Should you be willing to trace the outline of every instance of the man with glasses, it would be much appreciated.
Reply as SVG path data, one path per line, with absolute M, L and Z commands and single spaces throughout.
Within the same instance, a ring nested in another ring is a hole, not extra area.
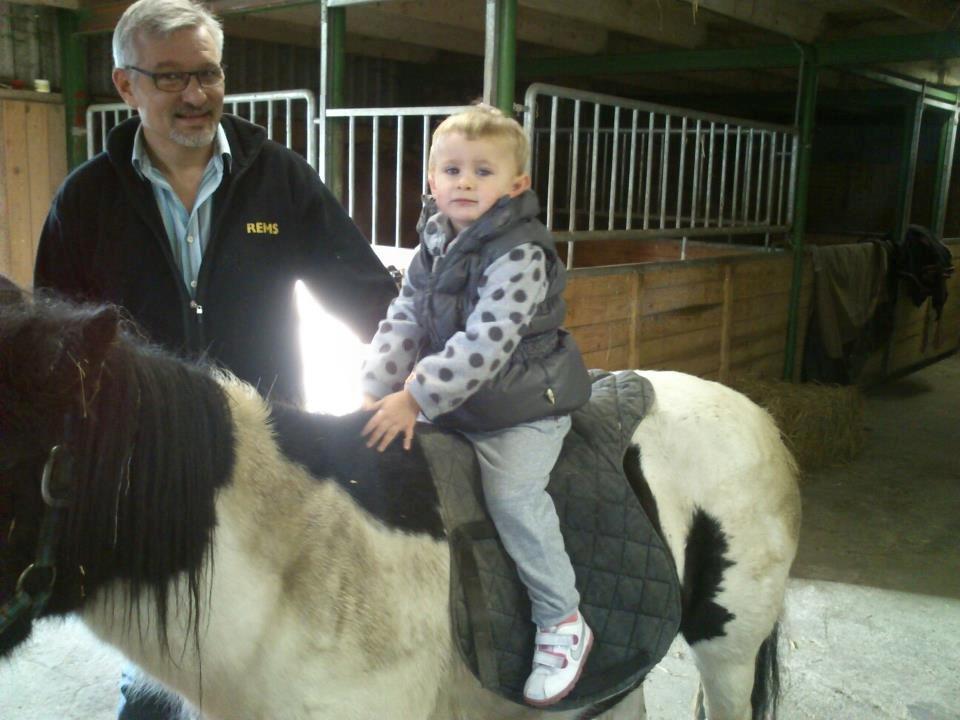
M 219 21 L 203 7 L 188 0 L 138 0 L 123 13 L 113 35 L 113 82 L 122 97 L 139 115 L 116 126 L 108 136 L 106 150 L 74 171 L 58 190 L 41 235 L 35 271 L 35 287 L 55 289 L 75 298 L 116 303 L 126 308 L 154 342 L 188 356 L 203 356 L 218 362 L 271 397 L 297 401 L 302 400 L 302 373 L 293 290 L 294 281 L 301 278 L 329 311 L 346 321 L 365 341 L 371 337 L 397 288 L 365 239 L 304 158 L 268 139 L 264 129 L 224 112 L 225 69 L 221 62 L 223 34 Z
M 293 287 L 302 278 L 327 309 L 344 319 L 365 341 L 371 337 L 397 289 L 368 244 L 312 168 L 298 155 L 266 138 L 264 129 L 223 112 L 225 71 L 222 61 L 223 33 L 218 19 L 190 0 L 138 0 L 123 13 L 113 35 L 113 82 L 125 102 L 139 113 L 110 132 L 106 150 L 73 172 L 58 190 L 42 232 L 35 271 L 35 287 L 54 289 L 77 299 L 121 304 L 154 342 L 188 356 L 203 356 L 224 366 L 271 398 L 302 400 L 302 375 Z M 127 720 L 178 716 L 154 696 L 126 693 L 133 677 L 126 672 L 121 688 L 129 701 L 121 703 L 120 718 Z

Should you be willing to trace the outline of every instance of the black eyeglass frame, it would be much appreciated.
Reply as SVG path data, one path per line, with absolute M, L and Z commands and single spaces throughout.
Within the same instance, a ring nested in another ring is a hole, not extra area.
M 206 68 L 194 71 L 175 71 L 153 72 L 131 65 L 124 66 L 124 70 L 132 70 L 151 78 L 156 88 L 161 91 L 171 93 L 182 92 L 189 87 L 191 77 L 196 77 L 198 84 L 201 88 L 206 88 L 215 87 L 222 84 L 225 80 L 226 65 L 220 64 L 215 67 L 220 71 L 220 75 L 216 82 L 205 84 L 201 79 L 201 74 L 209 72 L 215 68 Z M 163 76 L 175 76 L 181 76 L 182 83 L 182 87 L 169 89 L 161 87 L 159 83 L 158 77 Z

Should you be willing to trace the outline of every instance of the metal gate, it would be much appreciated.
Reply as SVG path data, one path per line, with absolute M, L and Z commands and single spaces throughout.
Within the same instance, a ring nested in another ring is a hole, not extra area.
M 224 107 L 226 111 L 239 116 L 265 128 L 269 138 L 301 154 L 315 170 L 317 166 L 316 102 L 314 94 L 308 90 L 285 91 L 227 95 L 224 99 Z M 107 135 L 112 128 L 133 115 L 134 111 L 124 103 L 89 105 L 86 114 L 87 148 L 88 159 L 105 148 Z

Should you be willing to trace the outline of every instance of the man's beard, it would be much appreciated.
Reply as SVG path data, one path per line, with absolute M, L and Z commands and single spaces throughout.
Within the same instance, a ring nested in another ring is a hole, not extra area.
M 208 128 L 187 134 L 181 132 L 174 127 L 170 130 L 169 139 L 183 147 L 194 148 L 206 147 L 212 143 L 217 133 L 217 124 L 213 124 Z
M 196 148 L 205 147 L 211 144 L 216 134 L 216 127 L 207 130 L 203 130 L 190 134 L 184 134 L 174 129 L 170 133 L 170 140 L 182 146 L 190 148 Z

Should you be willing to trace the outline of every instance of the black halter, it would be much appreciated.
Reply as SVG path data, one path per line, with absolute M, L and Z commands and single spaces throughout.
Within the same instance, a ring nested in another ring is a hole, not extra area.
M 72 457 L 65 445 L 56 445 L 50 451 L 43 468 L 41 479 L 41 492 L 46 508 L 42 522 L 34 561 L 24 569 L 18 580 L 14 597 L 0 606 L 0 639 L 17 622 L 28 613 L 31 619 L 36 619 L 45 607 L 52 593 L 56 580 L 55 552 L 61 523 L 65 508 L 69 507 L 73 498 Z

